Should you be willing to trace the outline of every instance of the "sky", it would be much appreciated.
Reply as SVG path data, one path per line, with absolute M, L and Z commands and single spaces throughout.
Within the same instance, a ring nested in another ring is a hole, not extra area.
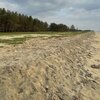
M 17 12 L 25 14 L 30 15 L 34 18 L 37 18 L 43 21 L 47 21 L 49 23 L 55 22 L 56 23 L 62 23 L 67 25 L 70 26 L 73 24 L 78 28 L 81 29 L 89 29 L 97 31 L 100 31 L 100 0 L 0 0 L 0 8 L 4 8 L 8 9 L 12 11 L 17 11 Z

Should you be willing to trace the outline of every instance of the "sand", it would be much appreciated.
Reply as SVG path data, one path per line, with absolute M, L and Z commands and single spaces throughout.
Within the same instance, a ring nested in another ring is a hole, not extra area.
M 86 33 L 87 34 L 76 35 L 78 36 L 66 37 L 58 37 L 46 38 L 38 37 L 27 41 L 23 44 L 19 45 L 13 47 L 12 45 L 3 47 L 4 48 L 0 48 L 0 100 L 100 100 L 100 34 Z

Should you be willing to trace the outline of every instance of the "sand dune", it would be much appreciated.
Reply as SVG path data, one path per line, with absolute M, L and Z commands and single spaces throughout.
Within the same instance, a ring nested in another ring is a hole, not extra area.
M 42 38 L 38 37 L 27 41 L 24 44 L 16 46 L 15 47 L 11 46 L 0 48 L 0 100 L 100 100 L 100 35 L 96 33 L 97 34 L 89 33 L 85 33 L 87 34 L 83 34 L 70 37 L 62 37 Z

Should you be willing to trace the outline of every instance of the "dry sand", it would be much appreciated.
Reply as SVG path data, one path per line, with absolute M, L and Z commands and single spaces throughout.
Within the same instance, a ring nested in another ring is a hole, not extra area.
M 91 52 L 92 56 L 89 58 L 87 58 L 87 65 L 83 67 L 92 75 L 92 79 L 92 80 L 91 79 L 90 77 L 89 81 L 90 79 L 92 82 L 93 80 L 92 86 L 90 81 L 89 85 L 90 84 L 93 89 L 92 89 L 89 87 L 85 88 L 84 90 L 84 87 L 82 91 L 81 92 L 85 95 L 83 96 L 90 97 L 90 99 L 84 99 L 87 100 L 100 100 L 100 33 L 95 33 L 95 35 L 94 40 L 91 44 L 94 49 L 92 53 Z
M 84 34 L 71 37 L 65 37 L 43 38 L 36 38 L 26 41 L 24 44 L 13 47 L 12 45 L 6 47 L 0 48 L 0 100 L 100 100 L 100 35 L 96 33 L 95 35 L 92 33 L 88 33 Z

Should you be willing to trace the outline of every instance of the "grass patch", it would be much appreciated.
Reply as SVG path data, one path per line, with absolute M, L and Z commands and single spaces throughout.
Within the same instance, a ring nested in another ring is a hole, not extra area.
M 22 44 L 27 40 L 31 38 L 40 37 L 48 36 L 48 38 L 59 37 L 64 37 L 71 36 L 79 34 L 82 34 L 82 32 L 12 32 L 10 33 L 0 33 L 1 39 L 0 38 L 0 43 L 8 44 L 12 44 L 17 45 L 18 44 Z M 2 39 L 2 36 L 12 36 L 10 37 L 14 36 L 18 36 L 19 37 L 15 37 L 10 39 Z M 27 35 L 23 37 L 21 37 L 19 36 L 22 35 Z M 37 36 L 34 36 L 36 37 L 33 36 L 36 35 L 37 34 Z M 32 36 L 30 35 L 34 35 Z
M 27 34 L 25 35 L 32 34 L 37 34 L 44 35 L 42 34 L 46 35 L 44 34 L 49 35 L 61 35 L 59 34 L 66 35 L 70 35 L 79 34 L 83 32 L 9 32 L 5 33 L 7 32 L 3 33 L 5 32 L 0 32 L 0 36 L 4 36 L 2 35 L 8 36 L 13 35 L 11 36 L 16 35 L 23 35 Z
M 0 43 L 11 44 L 23 44 L 23 42 L 24 42 L 30 38 L 33 38 L 31 37 L 21 37 L 23 38 L 19 38 L 7 39 L 0 39 Z
M 0 32 L 0 36 L 7 35 L 5 36 L 14 35 L 18 35 L 31 34 L 48 34 L 49 35 L 54 34 L 58 34 L 62 32 Z

